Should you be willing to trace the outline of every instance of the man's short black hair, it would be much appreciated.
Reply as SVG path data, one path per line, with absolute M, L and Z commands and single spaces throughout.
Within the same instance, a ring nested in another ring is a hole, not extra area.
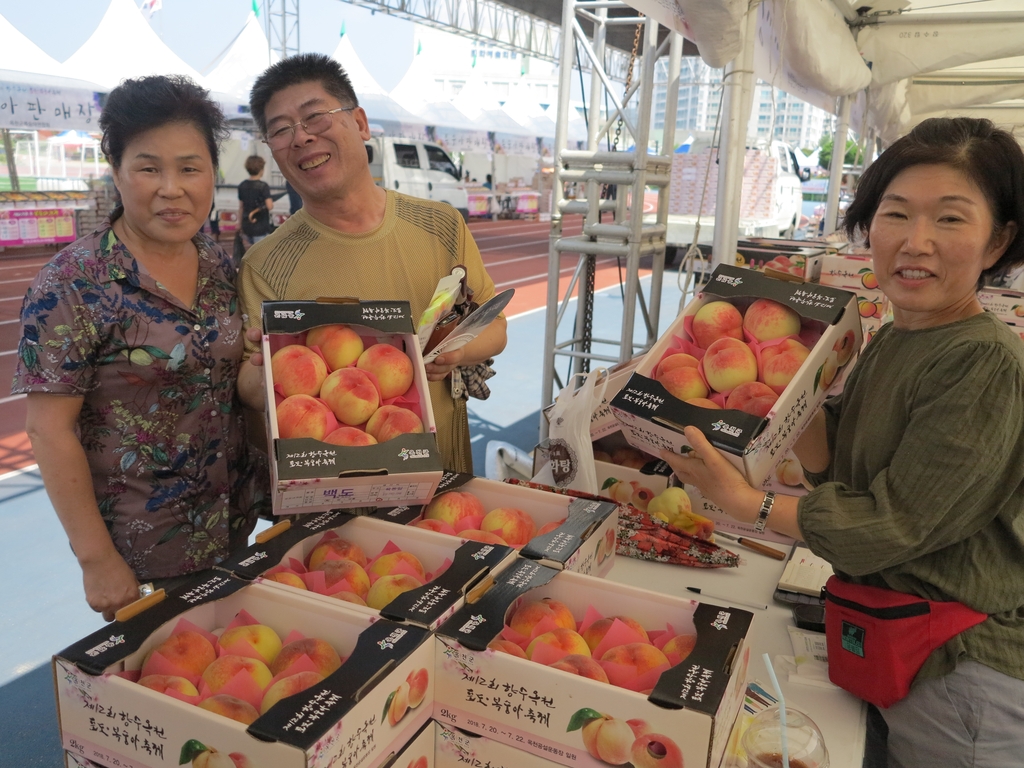
M 174 75 L 170 76 L 154 75 L 123 81 L 108 94 L 98 122 L 103 133 L 101 147 L 110 165 L 114 168 L 120 167 L 125 149 L 137 137 L 147 131 L 172 123 L 182 123 L 194 126 L 205 140 L 215 168 L 219 160 L 219 143 L 228 137 L 225 120 L 219 104 L 212 100 L 208 91 L 185 76 Z
M 869 247 L 868 236 L 872 220 L 889 185 L 904 170 L 917 165 L 943 165 L 958 171 L 979 187 L 989 205 L 994 223 L 993 236 L 998 235 L 1011 221 L 1017 225 L 1016 234 L 996 264 L 981 274 L 978 287 L 1024 263 L 1024 153 L 1012 134 L 997 127 L 988 119 L 956 117 L 926 119 L 891 145 L 867 169 L 859 182 L 855 199 L 846 211 L 843 227 L 851 239 L 863 234 Z
M 348 76 L 338 61 L 327 55 L 318 53 L 305 53 L 286 58 L 265 70 L 256 80 L 250 94 L 250 110 L 261 134 L 266 134 L 266 107 L 271 98 L 278 92 L 291 86 L 312 81 L 320 84 L 326 92 L 338 99 L 342 106 L 358 106 L 358 100 Z

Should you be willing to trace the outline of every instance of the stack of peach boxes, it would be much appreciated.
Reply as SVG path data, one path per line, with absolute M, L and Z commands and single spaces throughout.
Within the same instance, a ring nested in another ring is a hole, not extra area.
M 716 766 L 740 704 L 748 655 L 745 640 L 751 615 L 603 581 L 614 561 L 618 504 L 584 500 L 450 472 L 440 468 L 423 363 L 406 303 L 288 302 L 264 306 L 268 423 L 274 470 L 274 511 L 283 517 L 251 546 L 169 594 L 157 593 L 126 608 L 117 621 L 56 654 L 52 664 L 67 765 L 118 768 L 276 768 L 324 766 L 425 768 L 470 760 L 475 765 L 610 764 Z
M 885 316 L 889 310 L 889 302 L 884 293 L 879 289 L 870 255 L 864 252 L 854 253 L 827 253 L 808 260 L 806 279 L 820 284 L 844 289 L 853 292 L 857 295 L 857 309 L 861 318 L 863 333 L 863 344 L 867 344 L 882 325 Z
M 1024 293 L 1000 288 L 986 287 L 978 292 L 978 298 L 984 309 L 1005 322 L 1016 333 L 1024 340 Z

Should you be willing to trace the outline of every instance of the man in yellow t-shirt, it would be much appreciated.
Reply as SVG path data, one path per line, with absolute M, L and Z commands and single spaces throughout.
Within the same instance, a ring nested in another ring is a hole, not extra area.
M 284 176 L 302 197 L 303 207 L 271 236 L 252 247 L 242 263 L 239 290 L 250 326 L 260 326 L 262 301 L 314 299 L 325 296 L 354 296 L 364 300 L 409 300 L 413 318 L 418 318 L 429 303 L 438 281 L 457 264 L 465 265 L 475 300 L 482 303 L 494 295 L 494 286 L 483 265 L 478 249 L 458 211 L 447 204 L 413 198 L 374 185 L 364 143 L 370 136 L 368 122 L 346 74 L 335 60 L 320 54 L 304 54 L 286 59 L 268 68 L 255 82 L 250 98 L 252 115 Z M 506 321 L 500 317 L 462 349 L 444 353 L 426 367 L 439 447 L 448 469 L 473 471 L 465 400 L 452 397 L 448 379 L 454 368 L 483 362 L 501 352 L 506 342 Z M 263 394 L 258 367 L 263 363 L 251 333 L 246 340 L 248 358 L 239 375 L 239 393 L 249 406 L 263 409 Z

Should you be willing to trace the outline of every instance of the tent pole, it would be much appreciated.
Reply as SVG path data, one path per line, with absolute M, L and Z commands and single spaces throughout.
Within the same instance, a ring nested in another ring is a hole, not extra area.
M 9 129 L 5 128 L 1 131 L 11 187 L 11 190 L 16 192 L 20 191 L 20 184 L 14 152 L 13 145 L 11 141 Z
M 742 31 L 742 53 L 727 65 L 723 80 L 725 84 L 722 120 L 726 129 L 720 129 L 718 184 L 715 213 L 715 224 L 712 254 L 713 265 L 731 262 L 737 244 L 742 191 L 747 127 L 754 91 L 753 59 L 758 6 L 748 9 Z
M 554 370 L 559 290 L 560 262 L 561 256 L 555 245 L 562 235 L 562 213 L 560 205 L 564 198 L 564 187 L 559 177 L 561 162 L 560 156 L 566 142 L 573 61 L 575 4 L 574 0 L 563 0 L 562 15 L 562 40 L 557 107 L 551 211 L 551 223 L 549 239 L 549 255 L 545 328 L 542 368 L 542 409 L 554 401 Z M 547 421 L 542 412 L 540 416 L 540 439 L 546 439 L 548 434 Z
M 850 97 L 844 95 L 840 100 L 839 105 L 837 126 L 833 141 L 833 148 L 830 166 L 829 181 L 823 234 L 828 235 L 836 230 L 839 207 L 839 201 L 845 155 L 845 150 L 850 118 Z

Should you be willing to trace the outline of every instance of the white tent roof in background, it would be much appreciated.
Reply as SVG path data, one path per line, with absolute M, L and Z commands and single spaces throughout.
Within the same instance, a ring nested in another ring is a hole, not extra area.
M 0 70 L 9 70 L 62 77 L 67 75 L 64 67 L 56 60 L 48 55 L 27 37 L 14 27 L 7 19 L 0 15 Z
M 361 100 L 366 96 L 386 96 L 387 92 L 383 89 L 367 69 L 356 52 L 348 36 L 343 31 L 332 57 L 340 63 L 349 77 L 357 95 Z
M 211 90 L 232 96 L 247 102 L 253 82 L 266 67 L 280 60 L 279 52 L 273 51 L 268 55 L 268 43 L 266 35 L 258 18 L 255 13 L 250 12 L 243 28 L 217 63 L 205 76 L 205 84 Z
M 486 130 L 446 99 L 436 81 L 425 70 L 415 58 L 406 73 L 389 95 L 402 106 L 420 117 L 428 125 L 475 131 Z
M 156 74 L 176 74 L 189 76 L 199 83 L 204 83 L 202 76 L 173 52 L 152 29 L 133 0 L 111 0 L 109 5 L 98 27 L 88 39 L 63 65 L 66 71 L 74 73 L 75 77 L 96 82 L 106 87 L 116 86 L 123 79 Z
M 509 99 L 504 102 L 501 109 L 513 119 L 531 131 L 533 136 L 554 137 L 555 131 L 555 123 L 547 115 L 539 103 L 531 99 L 527 89 L 520 87 L 512 87 L 510 91 Z

